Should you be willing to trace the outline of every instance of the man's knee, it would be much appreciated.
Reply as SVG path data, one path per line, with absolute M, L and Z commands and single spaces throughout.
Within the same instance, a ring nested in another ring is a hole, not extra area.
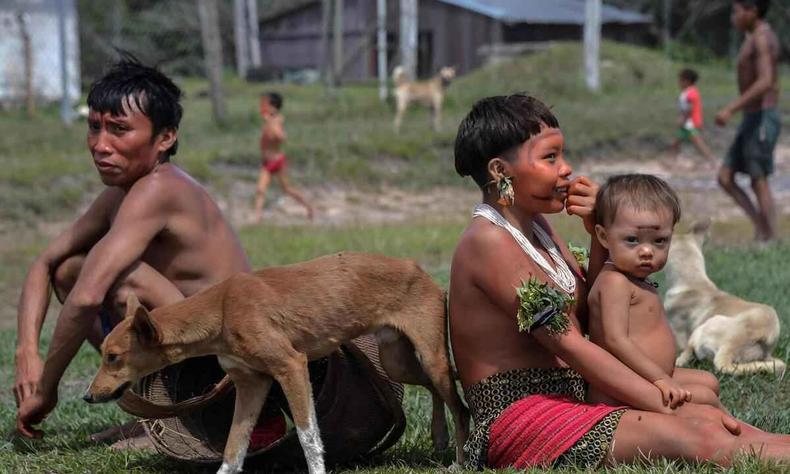
M 75 255 L 66 259 L 60 263 L 53 273 L 52 278 L 53 289 L 56 297 L 62 304 L 71 290 L 74 286 L 78 278 L 85 259 L 85 255 Z
M 725 168 L 721 168 L 718 174 L 718 182 L 720 186 L 726 190 L 730 190 L 735 187 L 734 174 L 731 170 Z

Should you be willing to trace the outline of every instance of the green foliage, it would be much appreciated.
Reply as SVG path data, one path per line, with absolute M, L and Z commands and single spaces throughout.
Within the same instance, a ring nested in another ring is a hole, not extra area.
M 522 282 L 522 286 L 515 290 L 519 299 L 519 306 L 517 314 L 518 329 L 522 332 L 530 332 L 533 325 L 544 317 L 551 318 L 545 325 L 550 334 L 563 334 L 569 329 L 570 322 L 566 312 L 574 302 L 574 298 L 546 283 L 542 283 L 536 277 L 531 277 L 527 282 Z M 547 312 L 556 314 L 547 317 Z
M 589 259 L 589 249 L 586 247 L 580 247 L 568 242 L 568 248 L 574 257 L 578 265 L 582 270 L 586 271 L 588 267 Z

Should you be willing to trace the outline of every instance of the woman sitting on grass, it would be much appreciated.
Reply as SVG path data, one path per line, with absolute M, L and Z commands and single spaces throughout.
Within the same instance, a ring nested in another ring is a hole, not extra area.
M 664 405 L 660 390 L 583 336 L 587 325 L 586 293 L 607 259 L 598 239 L 592 239 L 586 280 L 564 242 L 556 235 L 542 214 L 565 212 L 580 217 L 591 236 L 594 228 L 593 210 L 597 186 L 584 176 L 571 179 L 572 169 L 563 156 L 563 135 L 552 112 L 538 100 L 524 95 L 485 98 L 477 103 L 460 125 L 455 145 L 455 167 L 461 176 L 471 175 L 483 191 L 483 202 L 475 208 L 474 218 L 461 237 L 452 262 L 450 298 L 450 327 L 454 355 L 475 426 L 465 447 L 469 468 L 500 467 L 562 466 L 588 468 L 638 461 L 642 457 L 710 461 L 727 465 L 740 453 L 755 453 L 762 458 L 780 460 L 790 458 L 790 437 L 762 432 L 732 418 L 715 407 L 690 403 Z M 595 405 L 583 403 L 587 383 L 628 406 Z

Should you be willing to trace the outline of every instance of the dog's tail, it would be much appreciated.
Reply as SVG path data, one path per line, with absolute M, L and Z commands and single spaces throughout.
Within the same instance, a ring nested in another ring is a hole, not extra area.
M 739 375 L 761 372 L 773 373 L 781 376 L 785 373 L 786 365 L 781 359 L 775 358 L 770 358 L 767 360 L 755 361 L 743 363 L 734 363 L 718 367 L 719 371 L 726 374 Z
M 400 64 L 393 69 L 393 81 L 396 86 L 400 86 L 408 81 L 405 70 Z

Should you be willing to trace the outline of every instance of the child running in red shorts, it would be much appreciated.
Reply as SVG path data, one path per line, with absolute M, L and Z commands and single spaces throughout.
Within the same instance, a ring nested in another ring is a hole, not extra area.
M 277 177 L 284 192 L 305 207 L 309 220 L 313 219 L 314 212 L 312 207 L 298 191 L 292 187 L 286 173 L 287 162 L 285 154 L 281 151 L 281 146 L 287 136 L 284 130 L 284 117 L 280 112 L 283 102 L 282 96 L 275 92 L 268 92 L 261 95 L 260 106 L 260 114 L 263 121 L 260 140 L 261 156 L 261 167 L 256 191 L 255 212 L 255 222 L 261 222 L 266 193 L 272 176 Z

